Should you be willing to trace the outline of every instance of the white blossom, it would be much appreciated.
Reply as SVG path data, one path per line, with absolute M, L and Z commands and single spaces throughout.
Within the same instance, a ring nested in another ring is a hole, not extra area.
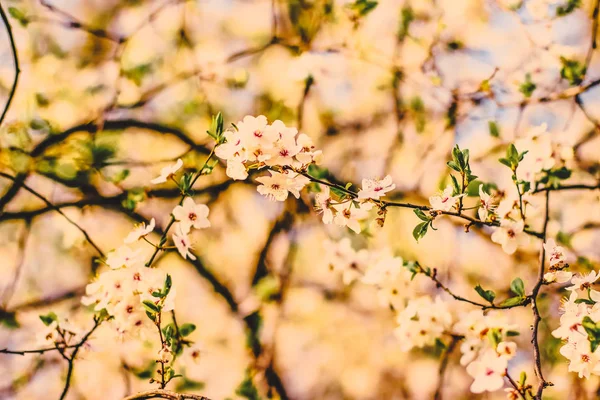
M 390 175 L 387 175 L 386 177 L 380 180 L 376 179 L 362 179 L 362 187 L 358 194 L 358 199 L 378 199 L 383 196 L 388 192 L 394 190 L 396 186 L 392 183 L 392 179 Z
M 155 220 L 156 219 L 152 218 L 149 224 L 142 223 L 138 226 L 136 226 L 134 230 L 130 232 L 124 240 L 124 242 L 128 244 L 133 243 L 146 236 L 154 230 L 155 226 Z
M 155 178 L 150 181 L 152 184 L 156 184 L 163 183 L 172 178 L 177 171 L 183 166 L 183 161 L 180 159 L 178 159 L 175 164 L 168 166 L 162 168 L 159 177 Z
M 191 228 L 200 229 L 210 227 L 210 221 L 208 220 L 209 208 L 203 204 L 196 204 L 191 197 L 187 197 L 183 200 L 182 204 L 175 207 L 172 212 L 173 216 L 179 223 L 182 233 L 188 233 Z

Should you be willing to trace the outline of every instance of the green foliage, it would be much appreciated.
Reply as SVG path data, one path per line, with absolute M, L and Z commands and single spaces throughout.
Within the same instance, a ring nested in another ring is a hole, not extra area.
M 136 209 L 137 204 L 143 202 L 146 198 L 146 194 L 144 190 L 140 188 L 136 189 L 132 189 L 126 192 L 126 197 L 121 201 L 122 206 L 128 210 L 132 211 Z
M 588 335 L 588 339 L 590 342 L 591 348 L 592 353 L 597 349 L 600 344 L 600 322 L 594 322 L 589 316 L 585 316 L 582 322 L 583 327 Z
M 123 72 L 123 76 L 132 81 L 138 86 L 140 86 L 144 78 L 151 73 L 155 69 L 151 63 L 145 63 L 124 71 Z
M 0 310 L 0 325 L 4 326 L 5 328 L 12 329 L 19 328 L 20 326 L 16 318 L 16 313 L 7 311 Z
M 180 335 L 184 337 L 188 336 L 196 330 L 196 326 L 194 324 L 190 323 L 185 323 L 179 327 L 179 331 Z
M 474 289 L 481 297 L 492 304 L 496 296 L 495 292 L 491 290 L 487 290 L 483 289 L 480 285 L 476 285 Z
M 288 0 L 288 15 L 293 29 L 304 44 L 310 44 L 313 39 L 320 30 L 324 23 L 333 19 L 334 4 L 333 0 L 316 0 L 309 2 L 305 0 Z
M 499 159 L 499 162 L 508 167 L 514 172 L 518 168 L 519 163 L 527 152 L 519 153 L 514 144 L 510 144 L 507 150 L 505 158 Z
M 409 29 L 410 25 L 415 19 L 414 11 L 409 5 L 405 5 L 401 10 L 401 20 L 399 29 L 398 34 L 398 39 L 401 41 L 405 39 L 409 34 Z
M 576 60 L 570 60 L 566 58 L 561 56 L 560 59 L 562 66 L 560 73 L 562 78 L 566 80 L 573 86 L 579 85 L 583 80 L 586 73 L 586 69 L 585 65 L 580 62 Z
M 578 8 L 581 7 L 581 0 L 567 0 L 567 3 L 563 5 L 558 6 L 556 12 L 557 16 L 561 16 L 559 17 L 565 16 L 571 13 Z
M 51 325 L 53 322 L 58 321 L 58 319 L 57 315 L 53 312 L 49 312 L 48 314 L 39 316 L 40 320 L 47 326 Z
M 201 390 L 205 387 L 205 383 L 201 381 L 197 381 L 189 378 L 184 375 L 177 383 L 175 390 L 180 393 Z
M 519 86 L 519 91 L 527 98 L 531 97 L 533 93 L 537 87 L 535 83 L 531 80 L 531 74 L 527 73 L 525 77 L 525 82 L 521 83 L 520 88 Z
M 378 5 L 378 1 L 368 0 L 355 0 L 354 3 L 349 4 L 347 7 L 354 11 L 358 15 L 356 16 L 362 17 L 373 11 Z
M 495 349 L 502 340 L 502 334 L 498 328 L 491 328 L 487 333 L 487 337 L 490 342 Z
M 510 286 L 510 290 L 515 294 L 524 298 L 525 294 L 524 284 L 521 278 L 517 277 L 511 282 Z
M 414 119 L 417 132 L 420 133 L 424 132 L 426 125 L 426 112 L 424 104 L 422 99 L 418 96 L 411 98 L 409 107 Z
M 30 21 L 29 19 L 24 12 L 17 8 L 13 7 L 9 7 L 8 10 L 9 14 L 20 23 L 20 25 L 24 27 L 27 26 Z
M 237 395 L 249 400 L 262 400 L 256 387 L 252 379 L 252 375 L 248 369 L 244 379 L 236 389 L 236 393 Z
M 207 134 L 213 138 L 217 144 L 217 145 L 225 142 L 224 134 L 224 123 L 222 115 L 220 111 L 217 115 L 212 117 L 211 125 L 209 130 L 207 130 Z
M 489 121 L 488 123 L 489 131 L 490 135 L 497 138 L 500 137 L 500 131 L 498 126 L 496 122 L 494 121 Z

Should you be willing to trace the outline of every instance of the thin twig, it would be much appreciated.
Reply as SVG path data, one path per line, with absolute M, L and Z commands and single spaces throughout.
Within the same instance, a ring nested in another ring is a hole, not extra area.
M 20 73 L 21 72 L 19 64 L 18 55 L 11 26 L 3 8 L 0 4 L 0 15 L 6 28 L 8 35 L 11 47 L 13 60 L 15 71 L 13 82 L 9 96 L 2 113 L 0 116 L 0 127 L 4 120 L 7 113 L 14 97 L 16 90 Z

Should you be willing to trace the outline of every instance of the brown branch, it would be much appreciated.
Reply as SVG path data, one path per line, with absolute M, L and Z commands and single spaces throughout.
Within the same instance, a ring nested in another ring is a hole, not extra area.
M 75 222 L 65 214 L 61 209 L 56 207 L 47 199 L 36 191 L 30 187 L 23 183 L 21 186 L 26 190 L 36 197 L 43 201 L 49 207 L 60 214 L 62 216 L 72 225 L 76 227 L 84 236 L 87 242 L 90 243 L 102 258 L 106 257 L 105 256 L 101 249 L 97 246 L 88 233 Z M 0 172 L 0 176 L 13 181 L 13 182 L 17 182 L 17 178 L 5 173 Z
M 166 390 L 151 390 L 149 391 L 141 392 L 124 398 L 123 400 L 134 400 L 155 399 L 178 400 L 183 400 L 187 399 L 196 400 L 211 400 L 208 398 L 200 395 L 188 394 L 182 394 Z
M 445 374 L 448 366 L 450 357 L 452 353 L 456 346 L 463 338 L 462 336 L 452 335 L 451 341 L 443 353 L 441 357 L 440 364 L 438 370 L 438 381 L 437 385 L 436 390 L 433 397 L 434 400 L 442 400 L 442 393 Z
M 7 113 L 14 97 L 16 90 L 20 73 L 21 72 L 19 64 L 18 55 L 11 26 L 9 22 L 8 18 L 2 6 L 0 4 L 0 15 L 7 31 L 9 39 L 12 52 L 13 61 L 15 69 L 15 72 L 11 89 L 8 99 L 0 116 L 0 127 L 4 120 Z
M 550 190 L 546 192 L 544 226 L 543 224 L 542 239 L 542 244 L 540 254 L 540 265 L 538 277 L 538 280 L 532 292 L 531 298 L 534 317 L 532 332 L 532 339 L 534 359 L 534 370 L 540 382 L 539 383 L 536 395 L 536 400 L 542 400 L 542 394 L 544 389 L 552 384 L 544 379 L 541 362 L 541 356 L 538 337 L 539 329 L 539 324 L 542 319 L 538 309 L 537 298 L 544 281 L 545 261 L 546 256 L 544 244 L 546 237 L 547 228 L 549 220 Z

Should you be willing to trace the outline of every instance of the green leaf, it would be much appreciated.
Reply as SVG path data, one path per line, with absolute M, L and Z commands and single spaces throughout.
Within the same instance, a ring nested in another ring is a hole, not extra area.
M 13 329 L 21 327 L 16 318 L 16 314 L 15 312 L 11 312 L 5 311 L 0 310 L 0 324 L 9 329 Z
M 488 123 L 489 131 L 490 135 L 497 138 L 500 137 L 500 133 L 499 128 L 496 122 L 494 121 L 489 121 Z
M 53 322 L 58 321 L 58 319 L 57 315 L 53 312 L 49 312 L 48 314 L 44 315 L 40 315 L 39 317 L 44 324 L 44 325 L 48 326 L 52 324 Z
M 582 82 L 586 72 L 586 68 L 585 65 L 576 60 L 570 60 L 566 58 L 561 56 L 560 58 L 562 65 L 561 72 L 561 77 L 569 82 L 573 86 L 579 85 Z
M 557 16 L 561 17 L 567 15 L 571 13 L 576 9 L 580 7 L 581 7 L 581 0 L 567 0 L 567 3 L 563 5 L 558 6 L 556 12 Z
M 519 86 L 519 91 L 527 98 L 531 97 L 533 93 L 537 87 L 535 83 L 531 80 L 531 74 L 527 73 L 525 78 L 525 82 L 521 83 L 520 88 Z
M 378 4 L 378 1 L 370 0 L 356 0 L 354 3 L 349 5 L 349 9 L 350 8 L 356 12 L 360 16 L 365 16 L 376 8 Z
M 147 300 L 143 300 L 142 304 L 147 311 L 156 313 L 160 312 L 160 310 L 159 306 L 158 306 L 151 301 Z
M 184 337 L 189 335 L 196 330 L 196 326 L 194 324 L 190 323 L 186 323 L 181 326 L 180 325 L 179 331 L 182 337 L 183 336 Z
M 431 220 L 431 217 L 428 217 L 422 210 L 418 209 L 415 209 L 413 210 L 416 216 L 423 221 L 427 222 Z
M 487 290 L 483 289 L 480 285 L 477 285 L 474 289 L 482 298 L 489 302 L 493 304 L 493 302 L 496 296 L 495 292 L 491 290 Z
M 15 19 L 23 26 L 25 26 L 29 23 L 29 19 L 27 17 L 24 12 L 14 7 L 9 7 L 8 10 L 9 14 Z
M 410 109 L 414 118 L 415 122 L 415 126 L 418 133 L 423 133 L 425 129 L 426 125 L 426 112 L 425 107 L 423 101 L 421 97 L 415 96 L 417 97 L 413 97 L 410 103 Z
M 136 86 L 140 86 L 145 76 L 151 73 L 154 69 L 153 65 L 149 63 L 145 63 L 124 71 L 123 72 L 123 76 L 130 80 L 134 82 Z
M 458 172 L 461 172 L 461 170 L 457 163 L 453 161 L 448 161 L 447 163 L 448 167 L 449 167 L 454 170 Z
M 509 337 L 519 336 L 521 332 L 510 330 L 506 332 L 506 335 Z
M 176 392 L 180 393 L 185 392 L 201 390 L 205 387 L 205 383 L 201 381 L 197 381 L 189 378 L 184 375 L 181 380 L 180 379 L 175 387 Z
M 521 278 L 517 277 L 511 282 L 510 286 L 510 290 L 515 294 L 522 297 L 525 297 L 524 284 Z
M 500 306 L 503 307 L 510 307 L 518 305 L 524 302 L 524 297 L 518 296 L 516 297 L 512 297 L 505 300 L 500 303 Z
M 494 348 L 496 348 L 498 344 L 502 341 L 502 335 L 499 329 L 497 328 L 493 328 L 488 331 L 487 336 L 491 343 Z
M 171 289 L 172 285 L 172 279 L 170 275 L 168 274 L 167 273 L 165 280 L 162 292 L 165 297 L 168 295 Z
M 427 232 L 428 227 L 430 222 L 423 222 L 419 224 L 414 228 L 413 232 L 413 236 L 418 243 L 419 239 L 423 238 Z
M 405 40 L 403 39 L 408 36 L 410 24 L 414 21 L 415 17 L 413 10 L 408 4 L 402 8 L 401 13 L 401 20 L 400 27 L 398 33 L 398 37 L 399 41 Z
M 461 193 L 461 188 L 456 177 L 454 175 L 450 175 L 453 189 L 453 196 L 457 195 Z

